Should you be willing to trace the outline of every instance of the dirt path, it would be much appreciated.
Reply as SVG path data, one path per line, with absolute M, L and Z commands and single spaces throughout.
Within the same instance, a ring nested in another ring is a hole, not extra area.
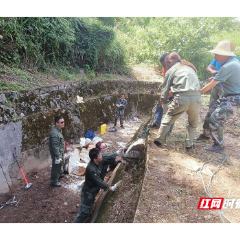
M 194 158 L 190 157 L 186 154 L 179 153 L 175 153 L 175 151 L 167 150 L 165 151 L 156 147 L 152 143 L 154 136 L 150 138 L 150 144 L 148 168 L 144 181 L 143 187 L 134 222 L 137 223 L 152 222 L 220 222 L 218 217 L 214 211 L 209 212 L 205 211 L 199 211 L 197 208 L 200 197 L 205 197 L 206 195 L 202 186 L 201 181 L 197 173 L 191 167 L 198 163 Z M 207 171 L 207 176 L 209 175 Z

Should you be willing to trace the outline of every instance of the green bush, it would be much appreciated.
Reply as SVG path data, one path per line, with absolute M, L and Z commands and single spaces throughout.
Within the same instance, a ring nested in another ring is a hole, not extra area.
M 58 63 L 63 64 L 67 64 L 67 60 L 72 50 L 72 46 L 75 39 L 73 30 L 68 20 L 64 18 L 38 18 L 22 17 L 16 18 L 0 18 L 0 33 L 3 37 L 0 43 L 0 50 L 4 53 L 0 57 L 1 62 L 13 64 L 17 66 L 25 66 L 29 67 L 36 66 L 42 68 L 51 63 L 56 64 Z
M 240 51 L 240 29 L 239 22 L 232 20 L 235 18 L 199 18 L 153 17 L 149 18 L 135 17 L 126 18 L 116 17 L 81 18 L 51 17 L 0 17 L 0 62 L 9 65 L 23 69 L 33 68 L 37 68 L 46 72 L 53 67 L 61 69 L 60 74 L 63 78 L 70 80 L 74 79 L 70 72 L 83 67 L 87 68 L 89 78 L 94 78 L 96 72 L 127 74 L 130 65 L 142 63 L 154 66 L 160 66 L 159 59 L 163 53 L 175 51 L 179 54 L 181 58 L 191 62 L 197 67 L 199 79 L 203 80 L 208 76 L 206 68 L 214 57 L 208 52 L 214 45 L 218 41 L 228 39 L 236 43 L 237 47 L 235 52 L 239 57 Z
M 200 80 L 204 80 L 208 75 L 206 71 L 206 68 L 214 57 L 213 54 L 207 52 L 212 49 L 216 38 L 212 37 L 226 30 L 230 33 L 236 33 L 236 28 L 239 24 L 232 21 L 234 18 L 150 18 L 129 18 L 127 23 L 120 26 L 117 35 L 120 42 L 125 51 L 127 60 L 131 64 L 137 64 L 142 63 L 159 65 L 159 59 L 162 54 L 166 52 L 177 52 L 181 58 L 193 63 L 197 69 Z M 224 36 L 218 41 L 226 39 Z
M 115 32 L 112 27 L 106 26 L 96 18 L 65 18 L 61 17 L 57 18 L 49 17 L 38 18 L 22 17 L 14 17 L 8 18 L 0 18 L 0 61 L 6 64 L 24 68 L 29 68 L 36 67 L 43 70 L 47 70 L 51 66 L 83 67 L 86 63 L 94 71 L 105 71 L 105 66 L 109 69 L 114 69 L 117 65 L 121 67 L 123 61 L 119 54 L 112 62 L 109 57 L 109 49 L 113 49 L 112 53 L 120 48 L 115 39 Z M 113 46 L 116 42 L 116 47 Z

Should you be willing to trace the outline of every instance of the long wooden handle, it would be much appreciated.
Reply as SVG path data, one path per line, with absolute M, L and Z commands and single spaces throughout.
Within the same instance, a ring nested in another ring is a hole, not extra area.
M 28 186 L 28 182 L 24 174 L 22 169 L 20 167 L 20 170 L 25 181 Z

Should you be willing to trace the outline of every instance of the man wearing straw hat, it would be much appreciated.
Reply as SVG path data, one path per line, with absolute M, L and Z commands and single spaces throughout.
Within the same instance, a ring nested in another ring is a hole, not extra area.
M 208 91 L 221 81 L 223 88 L 223 96 L 218 99 L 211 108 L 207 114 L 205 118 L 203 127 L 204 131 L 197 139 L 199 140 L 208 138 L 211 136 L 214 142 L 214 144 L 210 147 L 205 148 L 206 150 L 211 151 L 223 151 L 224 149 L 223 133 L 224 125 L 227 119 L 236 112 L 237 108 L 240 104 L 240 66 L 239 61 L 234 57 L 235 44 L 227 40 L 225 40 L 218 43 L 214 49 L 208 52 L 214 53 L 214 58 L 219 62 L 223 64 L 218 73 L 213 77 L 212 76 L 212 81 L 201 89 L 200 92 L 203 93 Z

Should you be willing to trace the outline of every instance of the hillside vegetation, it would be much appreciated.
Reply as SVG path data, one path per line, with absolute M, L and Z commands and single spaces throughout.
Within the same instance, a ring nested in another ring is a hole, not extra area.
M 236 55 L 240 55 L 240 23 L 233 18 L 169 18 L 152 17 L 146 18 L 136 17 L 132 18 L 118 17 L 73 18 L 55 17 L 1 17 L 0 23 L 0 90 L 24 90 L 29 88 L 51 84 L 61 81 L 74 81 L 79 80 L 86 83 L 92 79 L 120 79 L 128 77 L 134 77 L 134 69 L 143 67 L 161 70 L 159 63 L 159 58 L 163 53 L 175 51 L 184 59 L 193 63 L 197 68 L 200 81 L 204 81 L 208 76 L 205 70 L 214 56 L 206 51 L 212 49 L 216 42 L 227 39 L 233 42 L 238 46 L 235 51 Z M 135 78 L 142 80 L 140 75 L 135 74 Z

